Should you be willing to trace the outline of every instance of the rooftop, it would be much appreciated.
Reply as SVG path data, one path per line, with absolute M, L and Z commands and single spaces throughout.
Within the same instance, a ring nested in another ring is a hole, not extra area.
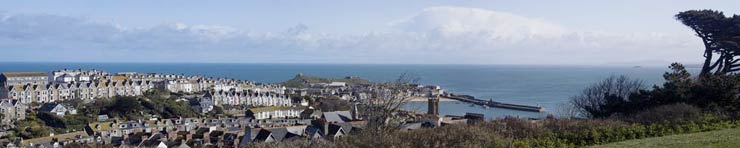
M 41 76 L 45 77 L 49 75 L 48 74 L 44 72 L 6 72 L 1 74 L 5 76 L 6 77 L 24 77 L 37 76 Z

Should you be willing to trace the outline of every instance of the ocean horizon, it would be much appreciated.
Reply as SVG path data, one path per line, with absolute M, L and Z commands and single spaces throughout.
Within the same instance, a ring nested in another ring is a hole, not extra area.
M 278 83 L 292 78 L 299 73 L 312 76 L 342 78 L 348 76 L 356 76 L 376 82 L 385 82 L 392 81 L 404 72 L 420 77 L 419 83 L 426 85 L 439 85 L 448 92 L 470 95 L 486 100 L 491 99 L 495 101 L 527 105 L 532 105 L 545 107 L 547 113 L 539 114 L 501 109 L 484 108 L 451 102 L 441 103 L 441 114 L 458 115 L 468 112 L 476 112 L 483 113 L 490 117 L 517 116 L 540 116 L 548 114 L 557 114 L 568 101 L 571 96 L 575 95 L 588 85 L 612 75 L 623 75 L 642 80 L 649 86 L 661 84 L 663 81 L 662 74 L 669 69 L 665 67 L 603 66 L 563 65 L 490 65 L 442 64 L 327 64 L 245 63 L 74 63 L 52 62 L 0 62 L 0 72 L 29 71 L 42 71 L 46 72 L 62 69 L 93 69 L 102 70 L 114 73 L 119 72 L 160 73 L 172 74 L 201 75 L 211 77 L 233 78 L 257 82 L 272 83 Z M 425 111 L 426 109 L 422 102 L 410 103 L 409 108 Z

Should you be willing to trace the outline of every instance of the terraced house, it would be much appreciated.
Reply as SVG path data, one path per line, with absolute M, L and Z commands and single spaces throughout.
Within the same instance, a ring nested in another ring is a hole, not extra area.
M 4 88 L 4 91 L 8 94 L 7 97 L 17 99 L 22 103 L 26 103 L 37 102 L 42 103 L 59 101 L 73 99 L 91 100 L 97 98 L 120 96 L 136 96 L 141 95 L 148 90 L 155 88 L 155 82 L 147 81 L 144 82 L 140 81 L 130 81 L 126 80 L 122 81 L 108 81 L 104 80 L 100 82 L 82 83 L 58 83 L 42 85 L 29 84 L 21 85 L 15 85 Z
M 216 91 L 207 93 L 202 97 L 205 99 L 212 99 L 215 105 L 240 105 L 263 106 L 292 106 L 292 100 L 288 96 L 284 94 L 268 93 L 249 93 L 252 91 Z
M 2 86 L 7 87 L 5 86 L 20 85 L 31 84 L 40 85 L 44 85 L 48 83 L 48 74 L 44 72 L 5 72 L 7 73 L 2 73 L 0 76 L 0 82 L 2 82 Z
M 1 100 L 0 101 L 0 112 L 2 115 L 2 119 L 0 119 L 0 123 L 7 125 L 16 120 L 22 120 L 26 118 L 26 112 L 27 106 L 21 103 L 20 103 L 16 100 L 7 99 L 3 99 Z
M 3 87 L 0 91 L 0 98 L 8 98 L 15 99 L 24 104 L 33 102 L 44 103 L 73 99 L 90 100 L 118 96 L 138 96 L 151 89 L 161 89 L 173 92 L 193 93 L 200 92 L 208 92 L 214 105 L 237 105 L 272 106 L 292 106 L 292 102 L 285 93 L 286 88 L 282 85 L 254 83 L 254 82 L 223 78 L 208 78 L 204 76 L 187 76 L 183 75 L 150 73 L 142 74 L 134 72 L 124 72 L 111 75 L 107 72 L 98 70 L 64 70 L 53 71 L 49 74 L 42 72 L 19 72 L 3 73 L 1 78 Z

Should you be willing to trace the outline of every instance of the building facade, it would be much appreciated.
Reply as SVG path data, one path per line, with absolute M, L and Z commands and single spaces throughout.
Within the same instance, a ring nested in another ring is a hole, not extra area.
M 4 116 L 0 120 L 3 124 L 7 125 L 13 122 L 14 121 L 23 120 L 26 118 L 26 114 L 27 106 L 21 103 L 20 104 L 18 100 L 8 99 L 4 99 L 0 100 L 0 113 Z

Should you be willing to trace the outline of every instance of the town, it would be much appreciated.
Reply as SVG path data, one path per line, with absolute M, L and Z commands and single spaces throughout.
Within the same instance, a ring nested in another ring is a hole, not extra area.
M 440 86 L 425 86 L 417 84 L 402 84 L 406 89 L 394 89 L 387 84 L 375 83 L 356 77 L 349 77 L 337 79 L 312 77 L 299 74 L 284 83 L 272 84 L 225 78 L 168 74 L 125 72 L 111 73 L 99 70 L 64 69 L 48 72 L 6 72 L 1 75 L 0 107 L 2 126 L 0 130 L 0 145 L 7 147 L 56 147 L 82 145 L 128 147 L 243 147 L 255 142 L 278 142 L 298 139 L 331 140 L 360 131 L 369 126 L 366 118 L 374 118 L 368 113 L 374 105 L 371 100 L 382 97 L 390 92 L 400 92 L 392 95 L 401 95 L 399 103 L 415 99 L 425 100 L 429 103 L 427 113 L 403 110 L 393 110 L 392 116 L 401 118 L 400 130 L 411 130 L 419 128 L 484 121 L 483 115 L 474 113 L 458 116 L 439 116 L 439 98 L 449 95 Z M 381 104 L 393 102 L 385 99 Z

